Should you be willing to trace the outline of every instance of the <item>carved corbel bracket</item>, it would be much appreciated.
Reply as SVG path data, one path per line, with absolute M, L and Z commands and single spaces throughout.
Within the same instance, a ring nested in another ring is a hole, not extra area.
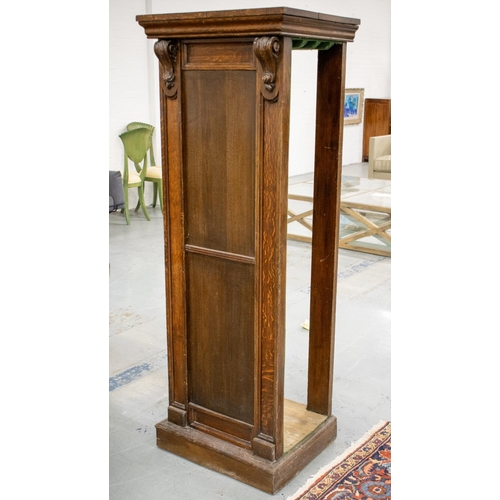
M 161 80 L 161 87 L 166 96 L 170 98 L 175 99 L 177 95 L 177 83 L 175 77 L 175 68 L 178 49 L 178 42 L 175 40 L 170 40 L 160 39 L 155 43 L 154 48 L 155 53 L 161 64 L 162 71 Z
M 264 98 L 268 100 L 274 100 L 277 98 L 279 91 L 277 84 L 277 72 L 281 54 L 282 44 L 279 38 L 275 36 L 271 37 L 262 37 L 254 39 L 254 52 L 262 67 L 262 79 L 261 92 Z

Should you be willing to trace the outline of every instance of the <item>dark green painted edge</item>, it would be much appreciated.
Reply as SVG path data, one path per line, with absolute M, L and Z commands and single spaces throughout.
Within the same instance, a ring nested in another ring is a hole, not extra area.
M 337 42 L 331 41 L 297 38 L 292 38 L 292 50 L 327 50 L 331 48 Z

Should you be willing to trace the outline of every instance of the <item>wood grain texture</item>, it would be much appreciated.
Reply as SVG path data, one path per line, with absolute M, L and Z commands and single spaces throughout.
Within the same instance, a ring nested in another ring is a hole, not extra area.
M 251 440 L 254 434 L 254 429 L 253 425 L 238 420 L 197 405 L 193 403 L 189 403 L 189 420 L 192 427 L 203 431 L 237 445 L 247 449 L 251 449 Z
M 206 40 L 191 40 L 183 45 L 184 50 L 183 69 L 190 70 L 201 70 L 213 69 L 226 70 L 248 70 L 255 71 L 255 59 L 252 47 L 253 39 L 239 38 L 238 39 L 224 40 L 222 44 L 220 39 Z
M 362 161 L 369 161 L 369 141 L 370 137 L 386 135 L 391 134 L 391 99 L 378 99 L 368 98 L 370 99 L 365 99 L 363 124 L 363 138 Z
M 255 255 L 255 227 L 254 212 L 255 180 L 254 176 L 255 154 L 255 100 L 248 98 L 248 94 L 253 95 L 255 86 L 255 72 L 245 71 L 183 71 L 184 110 L 185 114 L 184 127 L 185 150 L 184 159 L 184 196 L 186 224 L 186 244 L 250 256 Z
M 186 414 L 188 398 L 187 375 L 187 353 L 185 267 L 184 250 L 184 217 L 183 194 L 182 121 L 182 98 L 173 99 L 164 89 L 163 75 L 164 69 L 160 60 L 160 79 L 161 135 L 163 174 L 163 205 L 165 209 L 164 225 L 165 245 L 165 272 L 167 323 L 168 369 L 169 379 L 169 398 L 172 418 L 178 423 L 187 424 Z M 180 61 L 177 57 L 173 71 L 177 74 L 176 85 L 181 85 Z
M 143 27 L 148 38 L 209 38 L 225 36 L 260 36 L 268 34 L 341 41 L 352 41 L 360 23 L 359 19 L 316 13 L 303 10 L 284 7 L 272 8 L 186 13 L 142 15 L 136 16 L 136 20 Z
M 337 421 L 335 417 L 328 417 L 325 421 L 295 447 L 279 459 L 270 461 L 260 457 L 245 449 L 188 426 L 183 428 L 173 424 L 167 420 L 160 422 L 156 425 L 157 433 L 157 443 L 159 447 L 207 468 L 229 476 L 266 492 L 273 494 L 282 488 L 307 464 L 323 451 L 335 438 L 337 434 Z
M 313 232 L 312 239 L 310 321 L 307 409 L 325 415 L 331 415 L 333 380 L 334 337 L 340 207 L 343 127 L 343 112 L 346 44 L 336 44 L 331 49 L 318 52 L 317 108 L 316 115 L 316 140 L 314 178 Z
M 253 407 L 254 383 L 253 371 L 254 363 L 254 318 L 253 311 L 254 289 L 254 274 L 255 270 L 253 265 L 197 254 L 189 253 L 187 257 L 188 304 L 189 398 L 192 403 L 253 425 L 254 419 Z
M 325 421 L 327 417 L 307 410 L 306 406 L 291 400 L 284 399 L 284 451 L 285 453 L 291 450 L 313 432 Z
M 290 108 L 291 45 L 291 39 L 285 38 L 282 42 L 282 48 L 277 73 L 278 96 L 276 102 L 269 101 L 262 97 L 260 105 L 261 143 L 260 153 L 261 163 L 261 208 L 260 265 L 260 319 L 260 358 L 261 362 L 260 373 L 261 401 L 260 430 L 259 437 L 264 440 L 271 439 L 276 448 L 275 455 L 277 459 L 283 454 L 283 408 L 286 292 L 286 252 L 289 130 Z M 264 69 L 259 63 L 258 68 L 258 81 L 262 80 Z

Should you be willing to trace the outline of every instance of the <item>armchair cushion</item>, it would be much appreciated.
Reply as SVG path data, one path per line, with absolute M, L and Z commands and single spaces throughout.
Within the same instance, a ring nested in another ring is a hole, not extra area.
M 391 155 L 383 155 L 374 160 L 374 171 L 379 172 L 391 172 Z
M 386 135 L 382 136 L 378 136 L 370 137 L 369 142 L 369 161 L 368 178 L 391 179 L 391 135 Z

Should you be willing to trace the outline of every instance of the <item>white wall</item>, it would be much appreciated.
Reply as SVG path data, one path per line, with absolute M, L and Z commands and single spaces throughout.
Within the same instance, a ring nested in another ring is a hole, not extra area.
M 149 123 L 151 119 L 150 106 L 150 90 L 148 66 L 148 43 L 143 30 L 137 23 L 135 19 L 136 14 L 146 14 L 145 0 L 109 0 L 110 13 L 109 73 L 109 170 L 117 170 L 123 168 L 124 157 L 122 143 L 118 136 L 130 121 L 143 121 Z M 134 207 L 137 200 L 136 190 L 130 190 L 130 205 Z
M 109 128 L 110 132 L 109 169 L 119 169 L 123 162 L 123 150 L 118 135 L 129 121 L 143 121 L 154 124 L 159 132 L 160 128 L 159 118 L 158 63 L 153 52 L 154 41 L 147 40 L 143 30 L 135 20 L 135 15 L 147 13 L 165 13 L 284 6 L 361 19 L 361 24 L 353 42 L 347 45 L 346 88 L 365 88 L 365 98 L 391 98 L 390 0 L 318 0 L 306 2 L 299 0 L 254 0 L 250 2 L 238 0 L 117 0 L 110 0 L 110 111 Z M 316 87 L 314 79 L 317 52 L 313 51 L 293 51 L 292 56 L 292 99 L 290 141 L 290 175 L 312 172 L 313 167 Z M 362 162 L 362 124 L 346 126 L 344 130 L 343 165 Z M 161 157 L 158 132 L 155 138 L 158 162 Z M 146 192 L 148 204 L 150 192 Z

